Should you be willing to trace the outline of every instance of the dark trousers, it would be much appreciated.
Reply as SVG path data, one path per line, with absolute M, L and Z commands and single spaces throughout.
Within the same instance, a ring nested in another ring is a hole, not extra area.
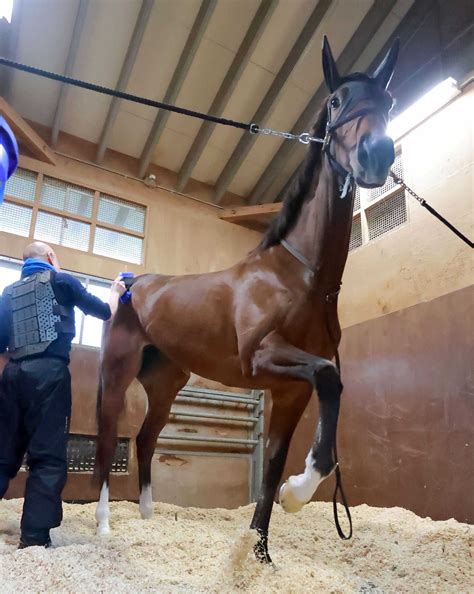
M 26 484 L 23 512 L 21 523 L 22 532 L 28 533 L 52 528 L 60 525 L 62 518 L 62 507 L 61 494 L 67 478 L 67 445 L 71 407 L 71 382 L 67 362 L 57 358 L 46 357 L 23 360 L 18 362 L 10 361 L 4 369 L 0 394 L 0 499 L 8 488 L 9 481 L 16 476 L 26 452 L 29 473 Z

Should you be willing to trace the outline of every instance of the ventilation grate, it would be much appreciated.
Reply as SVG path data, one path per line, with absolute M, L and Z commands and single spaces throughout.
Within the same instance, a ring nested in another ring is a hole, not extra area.
M 5 190 L 5 194 L 14 197 L 32 202 L 34 201 L 36 188 L 37 174 L 34 172 L 18 168 L 6 183 Z
M 360 188 L 361 187 L 357 186 L 356 187 L 354 198 L 354 204 L 353 211 L 355 212 L 359 210 L 360 210 L 361 204 Z
M 362 236 L 361 217 L 362 216 L 358 215 L 353 218 L 350 240 L 349 247 L 349 251 L 356 249 L 362 245 Z
M 95 254 L 116 259 L 138 264 L 142 264 L 143 239 L 108 229 L 97 227 L 95 234 L 93 251 Z
M 83 251 L 88 251 L 89 244 L 90 226 L 89 224 L 73 220 L 63 217 L 40 211 L 38 213 L 34 237 L 39 240 Z
M 98 221 L 126 229 L 132 231 L 140 233 L 144 233 L 146 209 L 144 206 L 127 202 L 113 197 L 101 195 L 99 199 L 99 205 L 97 217 Z
M 24 237 L 28 237 L 30 230 L 32 214 L 32 208 L 11 203 L 5 201 L 0 208 L 0 231 L 19 235 Z
M 372 202 L 381 196 L 395 188 L 400 186 L 397 185 L 391 177 L 388 177 L 386 182 L 384 186 L 377 188 L 371 189 L 368 194 L 368 201 Z M 396 175 L 403 178 L 403 171 L 402 156 L 401 152 L 398 152 L 395 158 L 395 160 L 391 168 Z
M 380 236 L 397 227 L 404 224 L 407 220 L 407 214 L 405 194 L 404 189 L 400 190 L 370 208 L 366 210 L 367 221 L 370 240 Z
M 92 436 L 78 435 L 70 435 L 67 450 L 68 472 L 91 472 L 94 470 L 96 449 L 96 438 Z M 117 473 L 124 473 L 128 472 L 129 449 L 129 439 L 123 438 L 119 438 L 112 466 L 112 472 Z
M 41 192 L 41 204 L 56 209 L 90 218 L 92 215 L 94 191 L 48 177 L 44 177 Z

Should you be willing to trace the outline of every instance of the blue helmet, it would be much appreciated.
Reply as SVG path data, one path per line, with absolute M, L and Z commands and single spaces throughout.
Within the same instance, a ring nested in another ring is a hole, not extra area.
M 0 204 L 3 202 L 5 187 L 7 181 L 17 168 L 19 157 L 18 145 L 15 137 L 10 127 L 2 116 L 0 116 Z

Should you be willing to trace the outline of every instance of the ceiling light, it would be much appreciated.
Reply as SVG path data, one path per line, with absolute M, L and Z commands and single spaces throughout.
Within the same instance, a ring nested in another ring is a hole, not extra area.
M 398 116 L 389 122 L 387 132 L 394 140 L 398 139 L 445 105 L 452 99 L 461 92 L 455 80 L 450 77 L 438 84 Z

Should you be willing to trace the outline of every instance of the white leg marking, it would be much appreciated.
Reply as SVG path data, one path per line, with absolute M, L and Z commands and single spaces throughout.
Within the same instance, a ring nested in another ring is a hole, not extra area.
M 104 535 L 109 534 L 110 530 L 109 521 L 110 514 L 109 501 L 109 489 L 106 483 L 104 482 L 101 489 L 99 501 L 96 510 L 95 515 L 97 523 L 97 534 L 101 536 Z
M 153 514 L 153 510 L 152 489 L 151 485 L 145 485 L 142 489 L 140 495 L 139 504 L 139 508 L 142 519 L 148 519 L 152 518 Z
M 311 449 L 306 459 L 305 464 L 306 464 L 304 473 L 290 477 L 282 486 L 280 490 L 279 499 L 280 503 L 285 511 L 291 513 L 298 512 L 306 503 L 310 501 L 317 488 L 324 478 L 320 474 L 314 467 L 314 460 Z

